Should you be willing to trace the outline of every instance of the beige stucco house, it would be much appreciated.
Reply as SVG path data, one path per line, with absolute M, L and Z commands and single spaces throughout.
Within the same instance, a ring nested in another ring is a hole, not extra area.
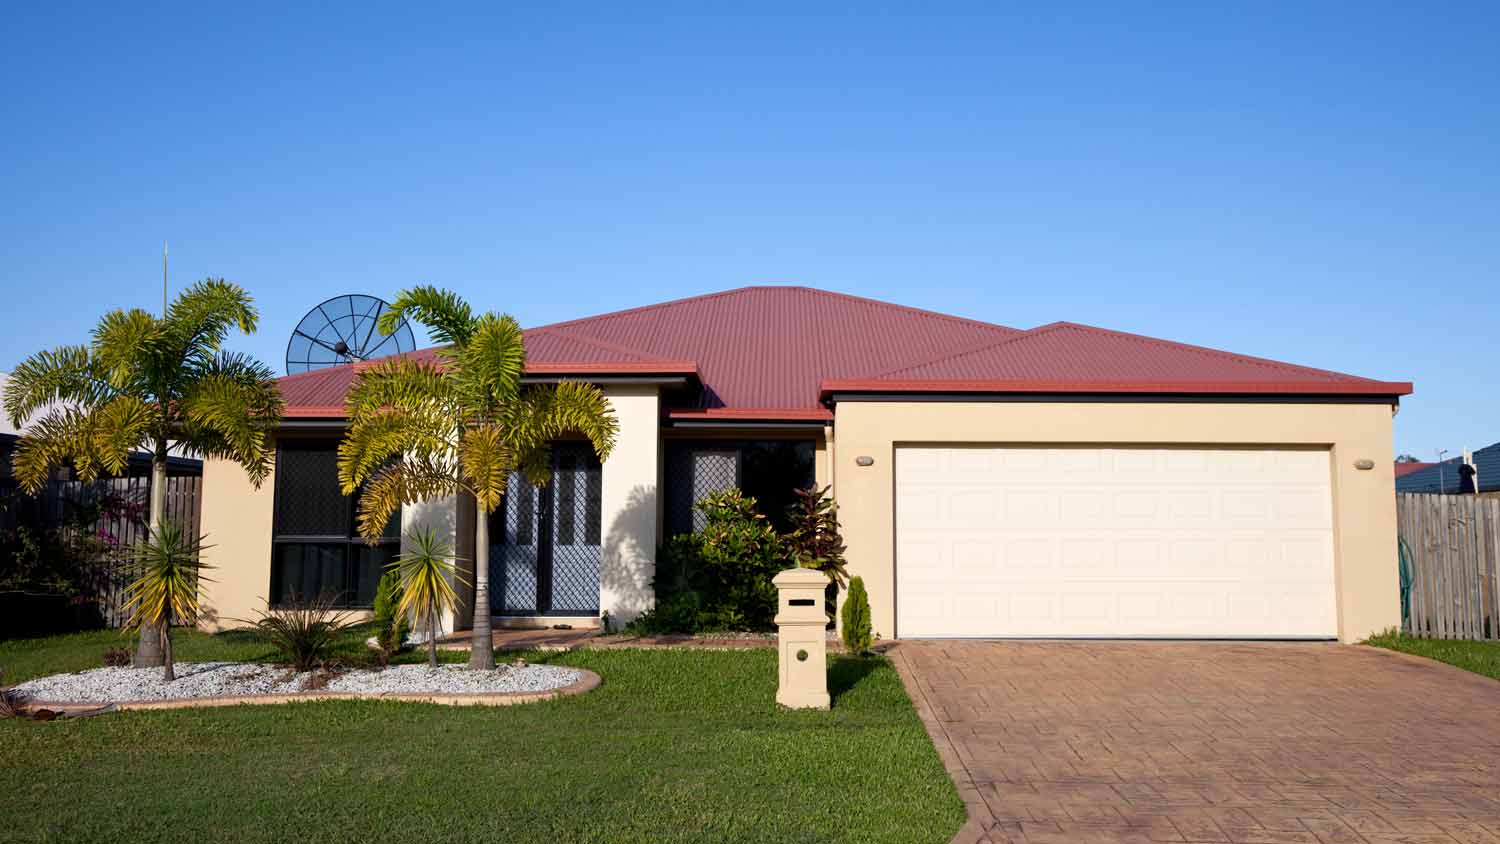
M 491 611 L 499 623 L 626 621 L 651 605 L 655 552 L 664 536 L 693 528 L 692 501 L 717 488 L 740 485 L 776 514 L 795 486 L 831 485 L 848 544 L 849 569 L 867 583 L 877 632 L 886 637 L 1132 637 L 1357 639 L 1399 623 L 1391 419 L 1411 384 L 1378 381 L 1068 323 L 1021 330 L 807 288 L 756 286 L 541 327 L 527 331 L 528 379 L 587 379 L 605 390 L 621 423 L 618 447 L 601 466 L 587 449 L 560 442 L 554 450 L 554 482 L 540 491 L 518 483 L 491 519 Z M 431 524 L 469 554 L 472 510 L 449 498 L 407 508 L 374 548 L 353 536 L 354 502 L 338 494 L 333 455 L 356 365 L 290 376 L 280 382 L 288 402 L 274 477 L 257 491 L 233 465 L 209 461 L 204 470 L 203 530 L 209 534 L 215 581 L 205 587 L 206 625 L 223 624 L 293 595 L 335 592 L 353 609 L 368 604 L 382 565 L 398 551 L 404 529 Z M 444 624 L 467 627 L 474 607 Z

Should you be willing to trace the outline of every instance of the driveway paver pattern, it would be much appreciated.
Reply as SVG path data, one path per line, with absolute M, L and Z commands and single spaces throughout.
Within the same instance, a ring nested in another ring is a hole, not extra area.
M 890 651 L 968 809 L 971 818 L 955 842 L 1229 842 L 1233 844 L 1455 844 L 1500 844 L 1500 682 L 1434 662 L 1363 646 L 1279 643 L 904 641 Z

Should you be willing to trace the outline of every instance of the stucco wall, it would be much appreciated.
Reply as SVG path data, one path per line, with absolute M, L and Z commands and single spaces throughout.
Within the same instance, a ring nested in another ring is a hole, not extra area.
M 201 515 L 201 531 L 207 536 L 206 543 L 212 546 L 203 551 L 203 559 L 213 568 L 205 574 L 209 580 L 200 584 L 200 627 L 211 630 L 242 626 L 264 608 L 270 585 L 270 575 L 274 474 L 257 489 L 253 486 L 240 466 L 232 461 L 206 458 L 203 465 Z
M 617 623 L 627 623 L 655 602 L 651 582 L 654 575 L 659 517 L 658 481 L 660 470 L 660 414 L 658 389 L 648 386 L 615 386 L 604 389 L 620 423 L 617 445 L 602 467 L 602 531 L 603 553 L 600 576 L 600 610 L 609 613 Z
M 874 626 L 882 635 L 895 635 L 894 504 L 894 457 L 897 444 L 1080 444 L 1315 445 L 1331 448 L 1335 558 L 1340 640 L 1350 642 L 1399 624 L 1399 593 L 1395 574 L 1396 534 L 1391 408 L 1384 404 L 1218 404 L 1196 403 L 863 402 L 845 401 L 836 406 L 835 490 L 848 553 L 850 574 L 864 577 L 871 602 Z M 1372 470 L 1356 470 L 1354 463 L 1364 458 L 1375 462 Z M 854 462 L 862 455 L 874 458 L 872 466 L 860 467 Z

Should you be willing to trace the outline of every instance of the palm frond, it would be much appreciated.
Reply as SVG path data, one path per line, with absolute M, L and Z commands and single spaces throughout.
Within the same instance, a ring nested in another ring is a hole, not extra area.
M 47 405 L 56 402 L 93 405 L 108 399 L 116 392 L 109 384 L 105 373 L 86 345 L 63 346 L 33 354 L 15 367 L 7 379 L 4 397 L 4 411 L 18 429 L 31 415 Z
M 360 489 L 357 524 L 360 535 L 372 543 L 382 535 L 388 522 L 403 504 L 410 504 L 454 494 L 461 489 L 454 472 L 424 461 L 408 459 L 394 462 L 376 471 Z
M 208 357 L 217 352 L 232 329 L 237 328 L 244 334 L 253 334 L 258 324 L 258 312 L 249 293 L 239 285 L 221 278 L 206 278 L 191 285 L 183 291 L 169 307 L 164 322 L 179 362 Z
M 280 421 L 284 403 L 271 372 L 262 365 L 233 356 L 219 356 L 219 365 L 205 367 L 195 380 L 181 403 L 183 422 L 176 434 L 186 451 L 233 460 L 242 466 L 256 488 L 269 476 L 274 458 L 271 436 Z
M 548 443 L 544 442 L 529 448 L 521 453 L 518 462 L 518 468 L 525 481 L 535 486 L 543 486 L 551 481 L 551 449 Z
M 361 368 L 345 399 L 346 412 L 352 423 L 363 416 L 379 412 L 386 408 L 417 409 L 442 404 L 456 409 L 457 403 L 452 384 L 440 367 L 433 363 L 401 357 L 390 357 Z
M 94 358 L 110 384 L 119 390 L 126 391 L 150 381 L 158 369 L 156 357 L 161 353 L 165 330 L 161 321 L 147 311 L 138 309 L 110 311 L 101 317 L 93 332 L 91 347 Z
M 53 407 L 33 422 L 16 444 L 12 457 L 13 474 L 23 489 L 33 494 L 45 487 L 53 467 L 71 464 L 80 479 L 88 483 L 98 478 L 107 460 L 97 451 L 101 440 L 97 434 L 99 423 L 94 411 L 73 406 Z
M 380 315 L 376 327 L 384 336 L 393 333 L 403 320 L 413 320 L 427 327 L 431 336 L 441 344 L 462 346 L 468 342 L 475 329 L 475 322 L 471 308 L 455 293 L 428 285 L 421 285 L 400 292 L 390 307 Z
M 579 382 L 563 381 L 552 390 L 548 426 L 551 438 L 570 433 L 580 434 L 588 439 L 601 462 L 607 459 L 613 450 L 618 435 L 619 425 L 612 407 L 604 393 L 596 386 Z
M 510 473 L 516 468 L 515 452 L 503 438 L 501 428 L 488 424 L 469 428 L 465 431 L 459 452 L 462 469 L 478 505 L 483 513 L 492 512 L 498 505 L 505 492 Z
M 456 349 L 451 358 L 457 364 L 450 369 L 470 407 L 486 408 L 512 401 L 517 397 L 525 367 L 525 354 L 522 329 L 511 315 L 486 313 L 477 320 L 473 335 L 467 343 Z
M 618 433 L 618 421 L 608 400 L 597 387 L 579 382 L 565 381 L 554 385 L 534 385 L 523 390 L 520 400 L 507 407 L 505 418 L 509 439 L 520 451 L 569 435 L 581 435 L 588 439 L 601 461 L 607 459 L 613 449 Z
M 339 480 L 345 494 L 351 494 L 374 473 L 391 460 L 401 458 L 428 460 L 436 464 L 450 466 L 458 445 L 457 428 L 451 417 L 438 410 L 420 409 L 414 410 L 389 409 L 383 412 L 362 416 L 347 429 L 339 447 Z
M 134 396 L 122 395 L 86 414 L 92 440 L 90 451 L 105 473 L 116 475 L 123 473 L 128 466 L 130 454 L 148 440 L 157 421 L 154 406 Z

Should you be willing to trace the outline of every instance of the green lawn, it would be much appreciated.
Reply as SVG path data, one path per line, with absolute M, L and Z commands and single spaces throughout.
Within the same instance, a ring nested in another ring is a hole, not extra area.
M 1448 663 L 1475 673 L 1500 680 L 1500 642 L 1447 640 L 1419 638 L 1397 633 L 1386 633 L 1370 637 L 1367 644 L 1416 655 Z
M 774 707 L 774 651 L 587 650 L 530 659 L 592 668 L 606 681 L 600 689 L 580 697 L 505 708 L 454 708 L 391 702 L 334 702 L 116 714 L 54 723 L 0 721 L 0 765 L 12 785 L 0 792 L 0 840 L 268 841 L 417 839 L 434 841 L 579 842 L 779 841 L 784 842 L 946 842 L 965 819 L 960 802 L 892 667 L 882 659 L 837 658 L 830 675 L 836 705 L 831 712 L 779 711 Z M 13 682 L 43 673 L 96 666 L 111 633 L 0 643 L 0 660 Z M 265 647 L 249 637 L 188 634 L 178 640 L 183 660 L 266 657 Z

